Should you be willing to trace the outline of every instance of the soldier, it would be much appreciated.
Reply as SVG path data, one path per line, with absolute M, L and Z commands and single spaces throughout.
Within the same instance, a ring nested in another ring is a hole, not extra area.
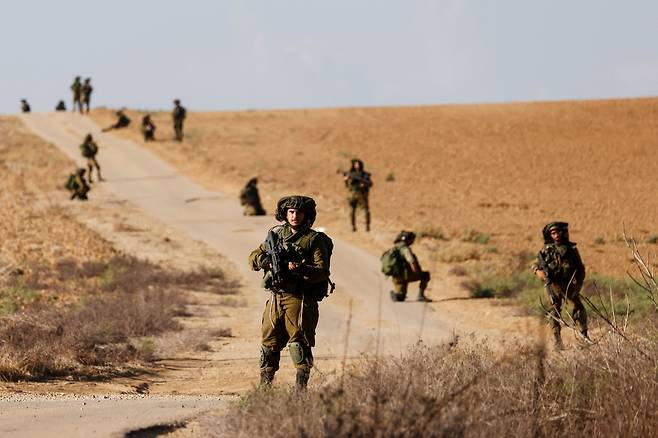
M 116 111 L 117 121 L 115 124 L 103 129 L 102 132 L 106 132 L 114 129 L 118 129 L 123 128 L 129 126 L 131 120 L 127 117 L 123 111 L 123 110 Z
M 575 243 L 569 240 L 568 223 L 562 222 L 551 222 L 544 227 L 542 231 L 545 246 L 539 251 L 536 262 L 532 268 L 535 274 L 545 282 L 545 288 L 548 298 L 549 312 L 548 316 L 552 323 L 555 345 L 557 349 L 564 349 L 561 337 L 561 309 L 563 301 L 568 298 L 573 304 L 572 318 L 578 325 L 584 339 L 589 340 L 588 334 L 586 310 L 580 299 L 580 293 L 585 277 L 585 267 L 582 261 Z
M 313 363 L 312 349 L 315 345 L 315 332 L 319 317 L 318 302 L 327 295 L 327 289 L 331 283 L 329 279 L 330 260 L 333 244 L 330 238 L 323 233 L 310 229 L 316 217 L 316 205 L 314 199 L 304 196 L 289 196 L 278 200 L 275 218 L 285 224 L 273 228 L 268 235 L 268 240 L 251 253 L 249 258 L 250 266 L 254 271 L 265 270 L 264 286 L 272 293 L 266 304 L 262 320 L 262 338 L 260 368 L 260 382 L 262 387 L 270 386 L 276 372 L 279 368 L 280 352 L 288 344 L 290 356 L 297 371 L 295 388 L 301 390 L 306 388 Z M 273 257 L 268 249 L 268 244 L 274 237 L 282 246 L 281 251 L 276 250 Z
M 56 106 L 55 109 L 55 111 L 66 111 L 66 109 L 65 102 L 62 100 L 60 100 Z
M 31 108 L 26 99 L 21 99 L 21 109 L 23 113 L 29 113 L 31 112 Z
M 141 129 L 145 142 L 151 141 L 155 141 L 154 135 L 156 127 L 152 121 L 151 116 L 148 114 L 143 117 L 141 125 Z
M 90 187 L 87 182 L 85 178 L 85 172 L 86 172 L 84 168 L 78 168 L 75 172 L 69 175 L 67 182 L 65 187 L 71 192 L 70 200 L 78 199 L 84 201 L 88 200 L 87 194 L 90 190 Z
M 247 216 L 258 216 L 266 214 L 261 204 L 259 193 L 257 186 L 258 178 L 251 178 L 240 193 L 240 202 L 244 209 L 243 214 Z
M 181 104 L 180 99 L 175 99 L 173 103 L 175 106 L 172 113 L 173 122 L 176 141 L 183 141 L 183 124 L 186 117 L 186 110 Z
M 72 111 L 75 112 L 76 110 L 76 104 L 82 114 L 81 93 L 82 89 L 82 85 L 80 81 L 80 76 L 76 76 L 70 88 L 72 92 L 73 96 L 73 107 Z
M 98 152 L 98 147 L 93 138 L 91 134 L 87 134 L 85 138 L 83 143 L 79 146 L 83 157 L 86 158 L 87 162 L 89 181 L 89 183 L 93 183 L 92 172 L 93 167 L 95 167 L 97 171 L 98 181 L 104 181 L 101 175 L 100 171 L 100 167 L 96 159 L 96 156 Z
M 93 88 L 90 82 L 91 78 L 86 78 L 84 82 L 81 87 L 81 112 L 83 112 L 83 107 L 86 107 L 86 113 L 89 113 L 90 109 L 90 101 Z
M 368 202 L 369 191 L 373 184 L 370 177 L 370 173 L 364 171 L 364 166 L 362 161 L 358 159 L 351 159 L 351 170 L 344 173 L 344 178 L 345 184 L 350 192 L 350 196 L 348 200 L 351 210 L 351 219 L 352 231 L 356 231 L 356 211 L 359 206 L 363 208 L 365 213 L 366 227 L 366 231 L 370 231 L 370 214 Z
M 410 247 L 414 242 L 416 237 L 415 233 L 408 231 L 401 231 L 395 239 L 394 244 L 397 251 L 400 256 L 399 260 L 400 266 L 396 273 L 392 276 L 392 280 L 394 288 L 390 293 L 391 299 L 396 302 L 404 301 L 406 299 L 408 283 L 420 281 L 417 301 L 428 302 L 432 300 L 424 295 L 430 279 L 430 272 L 422 270 L 416 257 Z

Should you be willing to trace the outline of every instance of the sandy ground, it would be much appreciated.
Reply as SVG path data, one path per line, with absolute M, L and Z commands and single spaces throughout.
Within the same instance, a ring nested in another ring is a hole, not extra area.
M 295 191 L 314 196 L 319 202 L 320 214 L 336 233 L 349 234 L 344 186 L 337 170 L 346 170 L 352 157 L 362 158 L 375 183 L 370 197 L 375 231 L 366 237 L 358 236 L 353 241 L 382 250 L 399 229 L 439 229 L 454 241 L 471 229 L 491 236 L 489 243 L 476 249 L 479 260 L 507 264 L 521 251 L 536 252 L 541 245 L 540 228 L 552 219 L 571 223 L 571 238 L 577 242 L 590 272 L 624 277 L 631 259 L 620 237 L 623 224 L 641 242 L 658 233 L 658 211 L 652 207 L 658 188 L 654 183 L 658 162 L 650 158 L 658 145 L 658 98 L 616 100 L 382 108 L 369 108 L 195 113 L 191 107 L 186 124 L 186 140 L 181 144 L 172 141 L 170 113 L 154 113 L 158 141 L 145 145 L 207 188 L 235 195 L 250 176 L 259 176 L 265 208 L 270 212 L 279 196 Z M 116 134 L 141 142 L 138 126 L 142 113 L 128 111 L 136 125 Z M 109 110 L 97 110 L 91 115 L 102 125 L 110 125 L 113 115 Z M 440 265 L 429 261 L 432 252 L 423 253 L 426 266 L 441 275 Z M 496 248 L 494 255 L 487 248 Z

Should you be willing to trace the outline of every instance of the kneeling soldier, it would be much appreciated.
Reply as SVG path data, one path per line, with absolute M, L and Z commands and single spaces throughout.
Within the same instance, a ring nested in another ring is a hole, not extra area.
M 401 231 L 395 240 L 395 247 L 401 257 L 400 261 L 401 265 L 399 272 L 392 276 L 392 280 L 394 289 L 390 294 L 392 301 L 403 301 L 406 299 L 408 283 L 419 281 L 418 301 L 432 301 L 425 296 L 425 291 L 428 285 L 430 278 L 430 272 L 422 270 L 416 257 L 410 247 L 414 242 L 416 237 L 415 233 L 408 231 Z
M 77 171 L 69 175 L 67 182 L 65 186 L 71 193 L 70 200 L 78 199 L 81 200 L 88 200 L 87 194 L 90 190 L 90 187 L 87 183 L 85 176 L 85 172 L 86 172 L 84 168 L 78 168 Z
M 315 332 L 319 317 L 318 302 L 325 297 L 330 283 L 329 278 L 330 259 L 333 246 L 331 239 L 323 233 L 310 229 L 316 217 L 316 205 L 313 199 L 305 196 L 290 196 L 279 199 L 275 216 L 277 220 L 285 223 L 270 230 L 267 240 L 251 253 L 249 260 L 251 267 L 254 271 L 265 269 L 264 285 L 271 293 L 264 310 L 262 321 L 262 338 L 260 368 L 260 384 L 265 387 L 270 385 L 279 366 L 281 350 L 288 344 L 290 356 L 297 371 L 295 387 L 299 390 L 306 388 L 313 363 L 312 349 L 315 345 Z

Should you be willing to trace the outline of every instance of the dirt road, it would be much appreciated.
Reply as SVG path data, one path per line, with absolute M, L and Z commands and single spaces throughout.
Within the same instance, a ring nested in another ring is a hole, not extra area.
M 130 202 L 167 225 L 209 245 L 232 261 L 246 286 L 248 313 L 252 315 L 253 333 L 239 340 L 242 344 L 235 353 L 253 352 L 255 358 L 259 348 L 258 327 L 262 305 L 267 296 L 260 288 L 260 274 L 249 271 L 246 261 L 247 254 L 262 241 L 268 228 L 275 224 L 272 217 L 252 218 L 243 216 L 237 199 L 202 189 L 150 152 L 130 141 L 100 132 L 99 128 L 91 119 L 75 114 L 60 114 L 33 114 L 21 116 L 27 126 L 37 134 L 54 144 L 79 164 L 83 164 L 78 146 L 85 134 L 92 133 L 100 146 L 99 158 L 106 181 L 102 186 L 118 198 Z M 334 239 L 335 247 L 332 262 L 332 279 L 339 285 L 333 296 L 322 303 L 316 353 L 319 370 L 323 359 L 341 358 L 346 350 L 351 358 L 365 354 L 400 354 L 405 348 L 421 339 L 430 344 L 450 338 L 454 329 L 449 318 L 435 306 L 412 302 L 394 305 L 387 297 L 389 287 L 386 280 L 379 272 L 379 260 L 365 251 L 339 239 Z M 81 418 L 79 404 L 58 400 L 47 403 L 37 399 L 5 403 L 3 407 L 2 428 L 4 432 L 26 430 L 31 419 L 11 412 L 31 410 L 37 416 L 52 418 L 49 431 L 57 430 L 58 423 L 88 433 L 99 424 L 112 423 L 115 431 L 123 430 L 139 421 L 139 412 L 148 412 L 147 405 L 160 402 L 147 397 L 128 401 L 117 399 L 105 409 L 90 410 Z M 174 421 L 190 415 L 190 410 L 165 408 L 155 422 Z M 349 339 L 346 343 L 347 320 L 351 321 Z M 323 227 L 321 215 L 315 224 L 316 228 Z M 126 419 L 126 410 L 134 414 Z M 142 423 L 152 421 L 144 416 Z M 37 429 L 29 429 L 38 435 Z

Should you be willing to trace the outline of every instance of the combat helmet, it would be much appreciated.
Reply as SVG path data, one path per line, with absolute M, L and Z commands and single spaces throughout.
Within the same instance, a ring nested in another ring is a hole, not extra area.
M 566 241 L 569 242 L 569 233 L 568 228 L 569 224 L 565 222 L 553 221 L 544 226 L 542 232 L 544 240 L 544 244 L 550 244 L 554 242 L 550 234 L 552 230 L 556 229 L 562 231 Z
M 416 236 L 414 232 L 402 230 L 397 236 L 394 241 L 394 243 L 400 242 L 404 242 L 408 244 L 409 244 L 415 240 Z
M 354 169 L 356 164 L 358 163 L 361 171 L 364 171 L 364 165 L 363 161 L 357 158 L 353 158 L 351 161 L 351 169 Z
M 90 133 L 88 133 L 85 137 L 85 141 L 89 141 L 93 140 L 92 134 Z
M 316 210 L 316 203 L 312 198 L 305 196 L 295 195 L 281 198 L 278 202 L 275 214 L 275 218 L 281 222 L 286 221 L 286 213 L 288 209 L 298 209 L 304 211 L 306 223 L 305 226 L 310 227 L 312 226 L 316 218 L 317 213 Z
M 173 103 L 176 105 L 180 105 L 181 102 L 180 99 L 177 98 L 173 100 Z

